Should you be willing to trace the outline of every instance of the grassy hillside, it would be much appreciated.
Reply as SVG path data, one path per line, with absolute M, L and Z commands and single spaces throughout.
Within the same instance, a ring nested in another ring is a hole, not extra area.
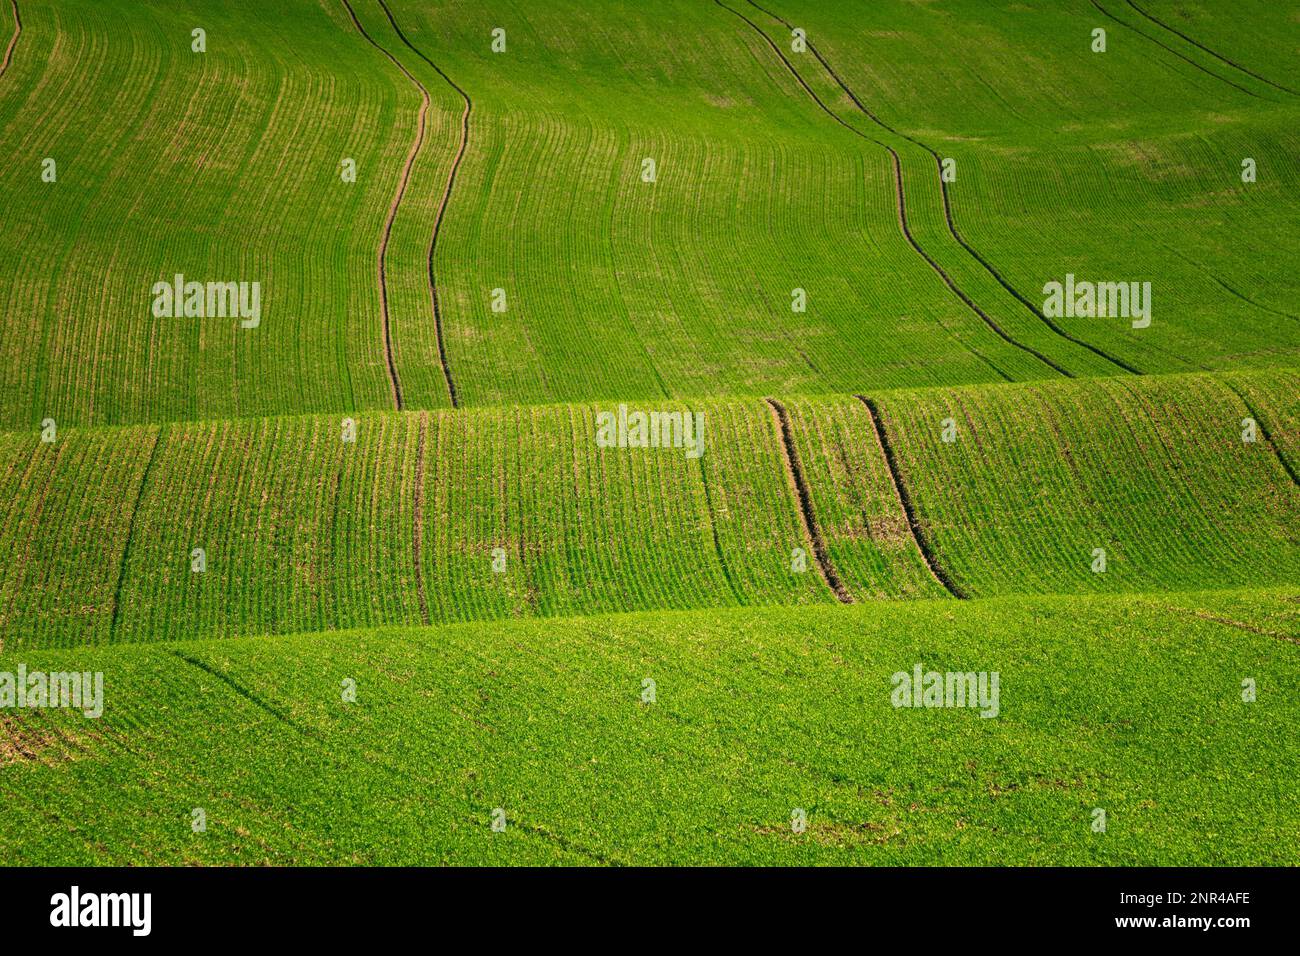
M 1269 769 L 1297 765 L 1297 614 L 1295 589 L 1270 595 L 1036 599 L 645 615 L 378 632 L 23 655 L 28 667 L 102 670 L 106 710 L 97 722 L 63 712 L 14 711 L 0 758 L 0 854 L 14 863 L 582 863 L 888 864 L 893 863 L 1284 864 L 1295 857 L 1300 808 L 1292 785 Z M 999 672 L 998 716 L 986 720 L 974 709 L 893 708 L 891 675 L 919 663 L 928 669 Z M 791 832 L 794 809 L 807 811 L 807 832 Z M 1242 702 L 1244 678 L 1256 681 L 1256 702 Z M 341 701 L 344 679 L 355 680 L 356 702 Z M 206 832 L 192 831 L 193 809 L 205 810 Z M 1105 833 L 1091 830 L 1097 808 L 1107 811 Z M 497 807 L 505 811 L 505 831 L 490 828 Z M 645 679 L 654 680 L 654 703 L 642 702 Z
M 794 61 L 811 83 L 831 69 L 839 80 L 821 79 L 836 115 L 898 151 L 907 185 L 918 193 L 913 226 L 920 240 L 994 315 L 1032 343 L 1052 340 L 1040 319 L 1044 284 L 1074 272 L 1080 279 L 1152 281 L 1152 326 L 1136 330 L 1124 318 L 1059 318 L 1062 332 L 1146 373 L 1296 363 L 1300 353 L 1296 270 L 1278 267 L 1293 245 L 1300 96 L 1279 86 L 1293 70 L 1300 27 L 1284 5 L 1256 2 L 1234 5 L 1231 16 L 1217 4 L 1072 0 L 1068 3 L 1001 5 L 965 0 L 921 4 L 887 0 L 864 11 L 853 5 L 794 0 L 727 0 L 788 47 L 788 23 L 805 29 L 814 49 Z M 1193 22 L 1206 50 L 1143 18 L 1140 7 L 1173 24 Z M 956 180 L 946 186 L 953 227 L 945 221 L 937 177 L 939 157 L 956 160 Z M 1029 303 L 999 297 L 977 255 Z M 1257 163 L 1257 181 L 1243 184 L 1241 163 L 1248 156 Z M 1091 52 L 1093 29 L 1107 30 L 1105 53 Z M 1222 62 L 1235 53 L 1249 61 L 1256 76 Z M 936 61 L 935 51 L 956 45 L 962 53 Z
M 929 597 L 1278 586 L 1300 574 L 1300 490 L 1277 451 L 1294 449 L 1293 375 L 1253 373 L 1031 384 L 891 393 L 864 399 L 728 400 L 662 406 L 704 415 L 704 454 L 691 459 L 683 448 L 601 448 L 596 442 L 602 405 L 367 415 L 356 420 L 356 442 L 343 442 L 343 419 L 323 416 L 61 432 L 56 444 L 10 434 L 0 444 L 0 477 L 10 490 L 0 511 L 0 593 L 5 599 L 0 637 L 7 649 L 640 610 Z M 1250 413 L 1235 389 L 1249 395 L 1263 428 L 1254 444 L 1241 441 L 1241 420 Z M 1098 547 L 1105 550 L 1105 573 L 1093 571 Z M 193 571 L 194 549 L 203 548 L 204 571 Z
M 923 535 L 958 584 L 972 596 L 1021 592 L 1072 592 L 1257 586 L 1295 581 L 1300 571 L 1300 487 L 1284 467 L 1276 446 L 1261 434 L 1254 443 L 1243 442 L 1241 421 L 1249 411 L 1225 380 L 1210 376 L 1181 376 L 921 393 L 883 396 L 879 403 L 885 428 L 894 438 L 902 481 L 910 489 Z M 1282 407 L 1288 405 L 1286 376 L 1250 378 Z M 1095 549 L 1105 550 L 1105 572 L 1094 571 Z M 944 421 L 955 427 L 951 444 L 943 441 Z
M 1048 10 L 1001 10 L 974 3 L 885 4 L 865 18 L 838 4 L 608 3 L 591 29 L 582 5 L 493 2 L 472 8 L 363 0 L 281 5 L 254 31 L 235 5 L 209 0 L 184 8 L 140 3 L 108 16 L 102 4 L 27 2 L 22 37 L 0 82 L 0 197 L 7 211 L 0 290 L 11 346 L 0 366 L 0 425 L 25 427 L 48 416 L 67 424 L 153 422 L 291 413 L 728 394 L 795 394 L 1296 362 L 1300 322 L 1288 305 L 1297 97 L 1170 34 L 1159 45 L 1081 2 Z M 1041 286 L 1070 272 L 1092 279 L 1153 281 L 1153 327 L 1134 331 L 1125 319 L 1043 319 Z M 266 318 L 253 330 L 229 318 L 154 318 L 149 289 L 179 272 L 196 281 L 260 281 Z M 937 43 L 957 43 L 963 70 L 929 68 Z M 814 50 L 794 55 L 785 22 L 808 28 Z M 1105 55 L 1086 49 L 1094 20 L 1112 29 Z M 1259 181 L 1246 187 L 1237 176 L 1243 155 L 1259 162 Z M 1280 51 L 1260 43 L 1252 60 L 1267 75 Z M 957 180 L 939 183 L 938 158 L 957 158 Z M 196 24 L 207 30 L 207 52 L 190 49 Z M 56 160 L 57 182 L 41 181 L 43 159 Z M 356 160 L 356 183 L 341 180 L 344 158 Z M 506 51 L 491 52 L 494 28 L 506 30 Z M 1158 31 L 1127 6 L 1115 15 Z M 792 310 L 794 289 L 804 289 L 807 311 Z M 655 182 L 641 180 L 645 159 L 655 160 Z
M 1300 15 L 1266 0 L 1086 0 L 999 4 L 976 0 L 606 0 L 283 0 L 256 10 L 235 0 L 0 0 L 0 860 L 13 863 L 1288 864 L 1297 851 L 1295 696 L 1300 638 L 1300 286 L 1295 237 L 1300 186 Z M 890 678 L 915 666 L 1002 675 L 1000 714 L 892 707 Z M 9 704 L 5 681 L 18 667 L 104 672 L 104 719 Z M 1150 284 L 1150 315 L 1057 315 L 1046 292 L 1066 281 Z M 257 314 L 220 310 L 211 283 L 246 284 Z M 198 300 L 166 301 L 177 277 L 198 284 Z
M 112 4 L 23 0 L 23 30 L 0 88 L 0 198 L 6 226 L 0 239 L 0 303 L 9 344 L 0 360 L 0 425 L 26 428 L 49 416 L 63 424 L 133 422 L 390 406 L 376 258 L 384 222 L 415 127 L 418 96 L 357 33 L 342 4 L 280 3 L 252 24 L 243 5 L 225 2 Z M 245 330 L 236 318 L 154 318 L 151 288 L 180 272 L 193 281 L 259 281 L 262 289 L 262 324 Z M 440 150 L 453 132 L 451 120 L 435 112 L 429 120 L 430 150 Z M 207 30 L 207 52 L 191 52 L 191 29 Z M 356 183 L 341 181 L 342 159 L 356 160 Z M 57 182 L 42 182 L 42 160 L 55 160 Z M 411 274 L 419 276 L 423 250 L 412 252 Z
M 558 406 L 459 413 L 380 413 L 357 419 L 355 443 L 344 443 L 341 418 L 307 417 L 62 432 L 54 445 L 8 435 L 0 470 L 15 492 L 5 499 L 4 546 L 13 557 L 0 571 L 8 606 L 1 635 L 8 647 L 219 636 L 534 615 L 832 600 L 810 558 L 806 574 L 791 573 L 792 549 L 812 550 L 801 526 L 769 406 L 756 402 L 701 402 L 706 424 L 704 456 L 690 459 L 684 449 L 598 448 L 596 414 L 609 408 Z M 121 465 L 105 475 L 87 475 L 88 461 L 120 452 Z M 899 520 L 898 503 L 883 498 L 874 504 L 881 521 Z M 905 593 L 906 571 L 879 583 L 889 593 Z M 194 571 L 195 549 L 203 549 L 204 571 Z

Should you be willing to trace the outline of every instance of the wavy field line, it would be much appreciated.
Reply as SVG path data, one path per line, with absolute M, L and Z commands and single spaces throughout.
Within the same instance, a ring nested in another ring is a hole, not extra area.
M 135 523 L 155 461 L 158 450 L 163 443 L 166 425 L 159 427 L 154 436 L 154 440 L 139 483 L 135 499 L 128 522 L 127 533 L 119 565 L 116 585 L 114 590 L 113 609 L 109 632 L 109 639 L 111 643 L 117 632 L 120 617 L 121 597 L 131 551 L 132 540 L 135 529 Z
M 1181 38 L 1204 52 L 1239 71 L 1248 75 L 1274 88 L 1292 95 L 1300 95 L 1295 90 L 1272 81 L 1232 60 L 1186 34 L 1173 27 L 1144 10 L 1131 0 L 1126 0 L 1129 6 L 1146 19 Z
M 1005 290 L 1020 302 L 1055 334 L 1132 374 L 1142 374 L 1138 369 L 1095 346 L 1069 333 L 1050 319 L 1017 289 L 980 253 L 958 232 L 953 215 L 947 182 L 940 175 L 940 188 L 943 201 L 945 221 L 950 234 Z M 927 144 L 894 128 L 867 107 L 810 40 L 806 40 L 808 48 L 827 72 L 861 112 L 877 125 L 925 150 L 935 161 L 937 169 L 942 170 L 942 160 L 938 153 Z M 745 0 L 752 6 L 792 30 L 790 22 L 778 14 L 767 10 L 752 0 Z M 1058 371 L 1070 377 L 1074 376 L 1058 367 Z
M 718 0 L 714 0 L 715 4 L 732 13 L 751 27 L 768 45 L 821 110 L 848 131 L 887 150 L 892 156 L 899 207 L 900 225 L 904 235 L 911 246 L 929 265 L 954 294 L 966 305 L 994 332 L 1009 344 L 1035 357 L 1061 375 L 1073 377 L 1070 373 L 1036 350 L 1017 341 L 1010 336 L 967 295 L 956 284 L 947 273 L 916 241 L 906 223 L 904 187 L 901 176 L 901 163 L 896 151 L 886 144 L 869 136 L 845 122 L 820 99 L 772 40 L 749 18 Z M 968 350 L 995 369 L 1004 380 L 1012 381 L 1011 377 L 967 345 Z
M 1188 57 L 1156 38 L 1121 19 L 1102 7 L 1098 0 L 1090 0 L 1094 8 L 1113 21 L 1153 43 L 1192 66 L 1199 71 L 1256 99 L 1265 99 L 1254 92 L 1208 69 L 1203 65 Z
M 969 596 L 955 583 L 939 563 L 936 555 L 926 539 L 913 505 L 907 488 L 902 479 L 896 457 L 874 402 L 865 396 L 857 394 L 857 399 L 866 407 L 872 423 L 875 440 L 888 469 L 896 497 L 906 516 L 909 529 L 916 545 L 932 577 L 955 598 L 965 599 Z
M 17 0 L 11 0 L 12 7 L 15 19 L 15 29 L 5 52 L 3 60 L 0 64 L 0 77 L 2 77 L 7 70 L 10 64 L 12 56 L 22 30 L 21 20 L 17 3 Z
M 450 370 L 444 342 L 442 319 L 435 269 L 435 253 L 442 225 L 458 172 L 467 148 L 469 133 L 469 120 L 472 109 L 472 101 L 468 94 L 437 65 L 407 39 L 384 0 L 378 0 L 394 30 L 402 42 L 441 76 L 464 100 L 464 109 L 461 120 L 461 137 L 436 214 L 428 251 L 428 275 L 438 351 L 451 405 L 459 407 L 458 395 Z
M 427 114 L 430 104 L 430 93 L 420 82 L 398 59 L 370 36 L 365 30 L 348 0 L 341 0 L 358 32 L 397 67 L 418 89 L 422 98 L 417 121 L 417 136 L 408 154 L 399 181 L 397 190 L 390 205 L 378 253 L 378 262 L 385 357 L 395 406 L 400 412 L 404 407 L 400 382 L 394 359 L 387 289 L 386 256 L 393 226 L 399 206 L 408 186 L 412 167 L 425 138 Z
M 800 462 L 791 431 L 790 421 L 784 405 L 772 398 L 767 398 L 766 402 L 770 407 L 781 447 L 788 480 L 795 493 L 800 520 L 822 577 L 841 603 L 849 604 L 854 603 L 854 599 L 839 577 L 831 561 L 813 509 L 811 495 Z
M 1249 414 L 1255 422 L 1261 436 L 1269 446 L 1281 466 L 1294 484 L 1300 488 L 1300 477 L 1289 462 L 1272 434 L 1250 399 L 1231 379 L 1225 379 L 1226 386 L 1238 397 Z

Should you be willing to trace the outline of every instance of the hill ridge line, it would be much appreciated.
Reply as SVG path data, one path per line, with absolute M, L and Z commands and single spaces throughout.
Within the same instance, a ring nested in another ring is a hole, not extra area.
M 765 399 L 771 410 L 781 446 L 788 481 L 794 491 L 801 524 L 813 551 L 814 557 L 824 580 L 840 602 L 846 604 L 855 603 L 852 595 L 839 577 L 831 561 L 812 506 L 811 493 L 804 475 L 794 442 L 787 411 L 779 401 L 770 397 Z
M 1053 322 L 1011 284 L 1002 275 L 988 260 L 964 239 L 957 230 L 951 208 L 948 185 L 940 175 L 940 189 L 943 201 L 945 219 L 949 233 L 1000 285 L 1057 335 L 1093 353 L 1132 374 L 1142 374 L 1138 369 L 1083 340 L 1070 334 Z M 880 127 L 914 144 L 929 153 L 941 171 L 942 161 L 938 153 L 926 143 L 889 125 L 864 104 L 809 38 L 806 45 L 831 77 L 863 114 Z M 789 21 L 761 6 L 753 0 L 745 0 L 752 6 L 788 28 L 793 29 Z M 1070 373 L 1062 372 L 1069 377 L 1077 377 Z
M 857 602 L 847 608 L 836 603 L 743 605 L 664 607 L 518 618 L 451 620 L 424 625 L 395 622 L 334 628 L 318 628 L 287 632 L 259 631 L 217 636 L 190 636 L 159 642 L 128 642 L 59 646 L 42 646 L 0 653 L 0 659 L 59 657 L 82 652 L 132 655 L 175 652 L 229 646 L 234 647 L 291 641 L 303 638 L 337 640 L 356 634 L 381 635 L 426 630 L 435 632 L 495 628 L 542 628 L 574 621 L 614 621 L 651 618 L 682 619 L 706 615 L 741 618 L 769 614 L 817 614 L 874 613 L 877 608 L 921 609 L 927 602 L 907 597 Z M 1277 587 L 1232 586 L 1203 588 L 1157 588 L 1094 593 L 1050 592 L 1027 594 L 999 594 L 971 599 L 962 606 L 1004 606 L 1033 603 L 1054 604 L 1115 604 L 1138 601 L 1152 608 L 1182 613 L 1200 620 L 1290 642 L 1300 641 L 1300 637 L 1235 620 L 1212 611 L 1209 617 L 1205 609 L 1162 603 L 1170 598 L 1203 595 L 1272 595 L 1284 590 Z
M 409 40 L 401 29 L 384 0 L 378 0 L 395 32 L 404 44 L 433 69 L 461 96 L 465 104 L 461 122 L 461 138 L 436 215 L 427 254 L 430 292 L 435 325 L 435 332 L 440 362 L 452 408 L 459 407 L 458 393 L 450 370 L 445 347 L 440 302 L 438 294 L 434 261 L 437 244 L 458 171 L 468 146 L 469 130 L 469 120 L 472 109 L 472 101 L 467 92 L 450 78 L 444 71 Z
M 562 407 L 602 407 L 620 399 L 606 397 L 542 402 L 510 402 L 478 405 L 405 407 L 400 410 L 383 407 L 349 409 L 341 407 L 314 411 L 291 411 L 274 414 L 252 414 L 146 420 L 127 422 L 61 422 L 58 428 L 82 433 L 148 429 L 166 426 L 195 426 L 204 424 L 264 422 L 283 419 L 319 419 L 397 414 L 414 416 L 420 413 L 470 415 L 502 411 L 506 409 L 542 409 Z M 1115 380 L 1115 376 L 1075 376 L 1077 377 L 896 386 L 863 389 L 874 396 L 899 394 L 983 391 L 987 389 L 1026 388 L 1035 385 L 1061 387 L 1093 385 Z M 1220 380 L 1239 374 L 1295 373 L 1298 366 L 1275 364 L 1230 369 L 1208 366 L 1140 375 L 1140 379 L 1156 381 L 1184 378 L 1209 378 Z M 747 403 L 765 400 L 763 395 L 728 392 L 708 395 L 661 396 L 655 395 L 630 396 L 623 401 L 667 402 L 685 406 L 700 402 Z M 857 398 L 858 394 L 849 389 L 781 392 L 784 398 L 806 398 L 821 399 L 850 397 Z M 0 428 L 0 437 L 33 435 L 31 428 Z
M 759 26 L 743 14 L 718 0 L 714 0 L 715 4 L 737 16 L 747 24 L 764 40 L 819 108 L 838 124 L 853 134 L 888 151 L 892 158 L 900 227 L 906 240 L 940 278 L 950 290 L 994 332 L 1007 343 L 1033 356 L 1063 376 L 1074 378 L 1072 374 L 1036 350 L 1017 341 L 1009 335 L 965 293 L 961 290 L 942 267 L 915 240 L 906 221 L 904 186 L 901 175 L 901 163 L 896 151 L 888 145 L 853 127 L 832 111 L 811 88 L 782 52 Z M 962 343 L 965 348 L 992 368 L 1007 381 L 1015 380 L 970 346 Z
M 895 455 L 874 400 L 862 395 L 854 395 L 866 408 L 872 423 L 874 435 L 888 469 L 896 496 L 903 510 L 914 541 L 933 578 L 948 591 L 952 597 L 963 600 L 968 599 L 969 595 L 955 583 L 939 563 L 936 555 L 924 536 L 907 488 L 902 479 Z

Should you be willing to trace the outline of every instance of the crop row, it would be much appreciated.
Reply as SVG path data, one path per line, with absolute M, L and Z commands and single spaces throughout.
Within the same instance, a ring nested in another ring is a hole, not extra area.
M 564 406 L 366 415 L 359 418 L 299 417 L 60 432 L 55 443 L 9 433 L 0 442 L 4 508 L 0 512 L 0 637 L 11 648 L 656 609 L 832 601 L 837 581 L 843 600 L 1032 592 L 1126 591 L 1272 585 L 1295 580 L 1300 563 L 1300 489 L 1278 453 L 1293 455 L 1296 413 L 1288 374 L 1223 377 L 1201 375 L 886 393 L 867 403 L 854 397 L 786 401 L 789 448 L 772 406 L 754 399 L 628 409 L 703 416 L 703 455 L 694 458 L 687 447 L 624 447 L 601 440 L 603 416 L 618 416 L 617 406 Z
M 1096 380 L 1088 383 L 1037 383 L 993 389 L 896 393 L 880 398 L 883 421 L 897 451 L 902 481 L 910 490 L 924 534 L 948 572 L 972 596 L 1026 592 L 1070 592 L 1258 586 L 1294 581 L 1300 569 L 1300 488 L 1289 476 L 1274 444 L 1263 431 L 1247 441 L 1243 425 L 1250 412 L 1225 378 L 1205 375 Z M 1293 410 L 1294 399 L 1285 397 L 1286 376 L 1254 379 L 1273 403 Z
M 1215 80 L 1120 25 L 1105 56 L 1086 51 L 1087 19 L 1070 10 L 1005 13 L 967 4 L 968 36 L 928 9 L 898 3 L 861 18 L 825 5 L 673 2 L 605 5 L 597 29 L 573 30 L 590 12 L 573 0 L 464 9 L 392 2 L 289 4 L 254 31 L 227 10 L 204 9 L 207 52 L 189 49 L 194 14 L 136 6 L 108 16 L 103 5 L 77 0 L 51 7 L 34 2 L 0 91 L 0 197 L 6 209 L 0 299 L 10 343 L 0 358 L 1 425 L 18 428 L 50 416 L 65 424 L 111 424 L 392 408 L 397 379 L 408 408 L 446 407 L 451 377 L 463 405 L 864 391 L 942 385 L 1296 362 L 1299 345 L 1287 264 L 1295 167 L 1294 105 L 1283 91 L 1247 77 L 1248 94 Z M 1152 281 L 1153 325 L 1138 330 L 1125 317 L 1043 319 L 1041 287 L 1069 271 L 1088 281 Z M 252 330 L 227 317 L 152 316 L 150 287 L 179 273 L 194 281 L 260 281 L 264 319 Z M 955 78 L 929 68 L 932 49 L 953 41 L 981 67 Z M 813 50 L 792 54 L 787 23 L 808 27 Z M 956 159 L 956 179 L 940 183 L 938 158 Z M 1257 182 L 1239 180 L 1244 156 L 1258 162 Z M 490 52 L 492 29 L 507 29 L 507 51 Z M 1024 49 L 1043 57 L 1041 69 L 1020 69 Z M 44 159 L 57 162 L 57 182 L 40 181 Z M 356 182 L 343 181 L 343 159 L 356 160 Z M 1067 116 L 1070 136 L 1047 136 Z

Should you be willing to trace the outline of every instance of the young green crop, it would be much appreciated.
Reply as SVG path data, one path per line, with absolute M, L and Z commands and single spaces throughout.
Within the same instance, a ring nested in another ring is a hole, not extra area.
M 1269 441 L 1243 442 L 1240 423 L 1248 410 L 1223 377 L 1199 375 L 1017 385 L 985 389 L 882 394 L 878 402 L 924 532 L 942 566 L 973 596 L 1025 592 L 1133 591 L 1268 585 L 1295 582 L 1300 571 L 1300 492 Z
M 0 725 L 0 852 L 12 864 L 382 864 L 1282 864 L 1295 857 L 1300 810 L 1288 785 L 1300 755 L 1296 735 L 1297 625 L 1294 588 L 1269 594 L 1040 598 L 726 610 L 350 632 L 327 636 L 91 649 L 23 655 L 30 669 L 97 669 L 104 673 L 104 716 L 94 721 L 62 711 L 10 711 Z M 897 708 L 891 702 L 894 675 L 917 666 L 940 671 L 999 673 L 997 717 L 969 708 Z M 195 808 L 205 811 L 205 832 L 191 828 Z M 806 811 L 806 831 L 791 828 L 796 809 Z M 504 813 L 505 831 L 491 829 L 495 811 Z M 1249 678 L 1256 699 L 1242 699 Z

